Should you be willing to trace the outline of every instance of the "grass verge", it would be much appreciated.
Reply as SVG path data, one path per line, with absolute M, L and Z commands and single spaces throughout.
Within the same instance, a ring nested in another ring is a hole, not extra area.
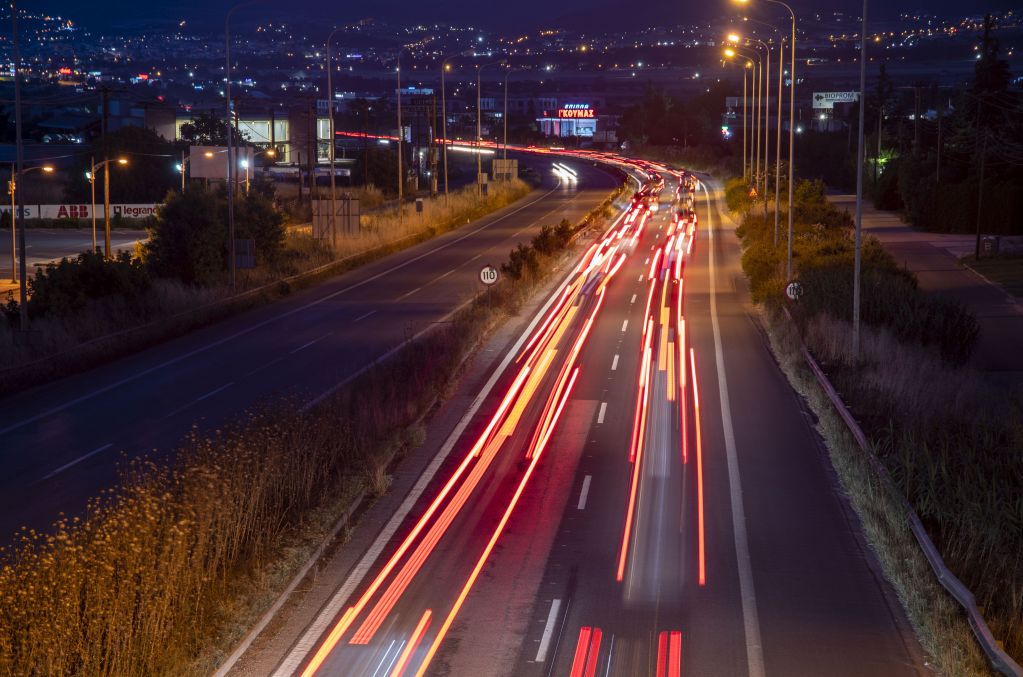
M 358 493 L 386 490 L 389 464 L 423 439 L 420 423 L 451 385 L 466 357 L 499 321 L 513 313 L 555 267 L 573 233 L 555 240 L 554 229 L 546 228 L 533 247 L 536 266 L 523 266 L 518 277 L 508 276 L 431 333 L 405 346 L 388 361 L 375 365 L 307 414 L 284 402 L 261 408 L 209 435 L 191 434 L 170 466 L 162 466 L 141 458 L 127 465 L 122 486 L 93 500 L 84 517 L 60 520 L 51 533 L 22 532 L 16 545 L 0 557 L 0 674 L 58 674 L 177 675 L 206 674 L 237 640 L 239 630 L 257 617 Z M 571 231 L 595 225 L 610 208 L 610 198 Z
M 1011 294 L 1017 297 L 1023 297 L 1023 257 L 1007 257 L 985 258 L 976 261 L 973 256 L 967 256 L 960 260 L 962 264 L 974 270 L 984 277 L 1002 287 Z

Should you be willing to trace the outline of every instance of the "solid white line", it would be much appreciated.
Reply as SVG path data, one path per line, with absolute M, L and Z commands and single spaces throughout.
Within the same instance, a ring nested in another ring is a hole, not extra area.
M 607 668 L 605 673 L 605 677 L 609 677 L 611 668 L 613 655 L 615 635 L 612 632 L 611 639 L 609 648 L 608 657 Z
M 612 371 L 617 370 L 617 368 L 619 360 L 619 355 L 615 353 L 613 360 L 611 368 Z
M 624 320 L 621 331 L 624 332 L 626 332 L 628 324 L 628 319 Z
M 555 627 L 555 623 L 560 609 L 561 603 L 561 599 L 553 599 L 544 630 L 535 660 L 537 662 L 545 662 L 546 656 L 552 637 Z
M 602 424 L 604 422 L 607 406 L 607 402 L 602 402 L 598 413 L 597 422 L 598 424 Z
M 362 315 L 354 320 L 353 323 L 356 323 L 376 313 L 378 311 L 374 309 Z
M 633 294 L 630 301 L 630 304 L 634 304 L 636 300 L 637 296 L 636 294 Z
M 400 656 L 406 643 L 406 640 L 402 640 L 398 646 L 396 651 L 389 664 L 383 674 L 388 674 L 392 669 L 395 663 Z
M 528 326 L 520 335 L 478 394 L 442 446 L 373 543 L 365 552 L 348 577 L 321 611 L 273 674 L 277 677 L 291 677 L 309 653 L 313 650 L 328 627 L 334 623 L 343 607 L 367 574 L 406 517 L 411 511 L 450 453 L 467 426 L 508 366 L 521 349 L 549 309 L 560 296 L 567 284 L 568 274 L 564 280 L 538 311 Z M 336 390 L 336 386 L 302 407 L 307 409 Z M 390 353 L 400 350 L 403 346 L 396 346 Z M 355 377 L 350 376 L 341 383 L 345 383 Z M 387 356 L 378 359 L 385 360 Z
M 60 467 L 43 477 L 42 480 L 46 480 L 99 453 L 111 447 L 112 443 L 108 443 Z
M 761 637 L 748 541 L 740 477 L 723 354 L 720 328 L 717 310 L 716 295 L 713 213 L 709 193 L 704 184 L 703 188 L 707 201 L 707 228 L 710 238 L 709 254 L 710 282 L 710 305 L 722 423 L 725 442 L 730 491 L 734 542 L 737 558 L 749 673 L 750 677 L 764 677 L 765 671 Z
M 592 475 L 586 475 L 584 478 L 580 494 L 577 505 L 577 510 L 584 510 L 586 505 L 588 495 L 592 478 Z
M 456 244 L 508 218 L 556 192 L 557 187 L 533 200 L 489 222 L 414 257 L 360 281 L 347 286 L 297 307 L 274 316 L 163 362 L 137 372 L 131 375 L 0 429 L 1 436 L 122 386 L 155 372 L 218 346 L 232 341 L 267 325 L 321 304 L 338 296 L 387 276 L 420 260 Z
M 200 402 L 207 399 L 224 390 L 230 387 L 235 382 L 230 382 L 213 390 L 195 399 L 194 402 Z

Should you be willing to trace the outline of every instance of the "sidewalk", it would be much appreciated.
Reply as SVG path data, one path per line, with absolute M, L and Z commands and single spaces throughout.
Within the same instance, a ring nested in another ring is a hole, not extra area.
M 1023 305 L 1005 290 L 959 263 L 960 258 L 974 252 L 975 237 L 971 235 L 920 232 L 903 222 L 896 213 L 878 210 L 866 202 L 863 207 L 863 234 L 875 236 L 895 258 L 897 262 L 916 274 L 921 290 L 963 303 L 975 314 L 980 325 L 980 333 L 974 357 L 975 366 L 1000 382 L 1023 384 Z M 852 214 L 855 209 L 855 196 L 836 194 L 827 197 L 835 206 L 846 209 Z

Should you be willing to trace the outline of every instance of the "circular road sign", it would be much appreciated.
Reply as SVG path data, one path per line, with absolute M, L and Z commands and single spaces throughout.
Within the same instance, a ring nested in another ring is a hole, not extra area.
M 479 271 L 479 278 L 482 283 L 488 286 L 495 284 L 499 278 L 499 272 L 497 268 L 492 265 L 486 265 Z
M 798 301 L 803 293 L 802 285 L 797 281 L 792 281 L 786 286 L 785 291 L 786 296 L 792 301 Z

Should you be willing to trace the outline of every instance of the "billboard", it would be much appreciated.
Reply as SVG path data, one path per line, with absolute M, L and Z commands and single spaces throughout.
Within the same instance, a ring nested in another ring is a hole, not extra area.
M 24 218 L 29 219 L 92 219 L 92 204 L 27 205 L 22 206 Z M 156 214 L 162 204 L 142 203 L 110 203 L 110 216 L 131 219 L 145 218 Z M 96 217 L 101 220 L 104 216 L 103 205 L 99 202 L 96 206 Z M 12 208 L 8 205 L 4 206 L 0 205 L 0 214 L 8 214 Z
M 835 103 L 850 103 L 858 101 L 859 92 L 853 91 L 845 92 L 814 92 L 812 99 L 812 107 L 815 109 L 833 109 Z
M 595 109 L 588 104 L 584 103 L 567 103 L 558 109 L 558 113 L 557 117 L 560 119 L 591 119 L 596 118 Z

